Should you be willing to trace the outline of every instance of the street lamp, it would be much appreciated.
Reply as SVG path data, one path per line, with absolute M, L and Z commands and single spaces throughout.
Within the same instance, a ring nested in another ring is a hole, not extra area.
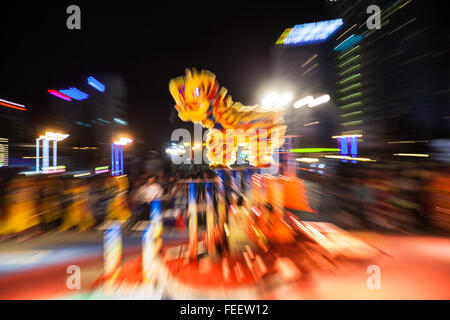
M 119 175 L 124 173 L 123 166 L 123 146 L 130 144 L 134 141 L 131 138 L 121 137 L 118 140 L 114 141 L 111 145 L 111 172 L 112 176 Z
M 49 141 L 53 141 L 53 167 L 57 167 L 57 142 L 66 139 L 70 134 L 57 133 L 49 131 L 42 135 L 36 139 L 36 172 L 39 173 L 40 171 L 39 155 L 40 141 L 41 139 L 43 141 L 42 145 L 43 149 L 43 164 L 44 169 L 49 167 Z

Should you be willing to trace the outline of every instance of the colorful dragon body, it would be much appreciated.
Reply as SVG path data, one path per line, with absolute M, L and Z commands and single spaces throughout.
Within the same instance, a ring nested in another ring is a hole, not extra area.
M 254 166 L 266 166 L 271 164 L 273 151 L 284 144 L 284 136 L 286 129 L 281 111 L 273 111 L 263 110 L 259 105 L 251 106 L 245 106 L 238 102 L 234 102 L 224 87 L 220 88 L 215 75 L 207 70 L 199 71 L 186 69 L 186 76 L 172 79 L 169 84 L 169 90 L 175 101 L 175 107 L 181 120 L 199 123 L 204 127 L 209 129 L 206 140 L 207 156 L 211 166 L 230 165 L 236 162 L 236 153 L 238 145 L 244 146 L 248 162 Z

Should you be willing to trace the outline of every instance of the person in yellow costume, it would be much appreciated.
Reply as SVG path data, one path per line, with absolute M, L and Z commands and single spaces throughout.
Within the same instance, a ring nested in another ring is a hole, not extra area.
M 125 222 L 127 220 L 131 217 L 131 213 L 128 206 L 127 195 L 129 184 L 127 177 L 125 175 L 112 178 L 111 183 L 112 183 L 111 188 L 117 190 L 115 194 L 109 204 L 107 211 L 107 220 L 117 220 L 121 222 Z
M 6 216 L 0 227 L 0 235 L 4 235 L 21 232 L 38 225 L 40 221 L 37 214 L 36 200 L 37 194 L 37 190 L 32 180 L 25 178 L 20 178 L 13 181 L 12 182 L 6 198 Z
M 93 226 L 95 222 L 92 216 L 91 209 L 88 202 L 89 187 L 85 184 L 80 181 L 76 180 L 72 182 L 72 186 L 67 192 L 72 199 L 72 202 L 67 209 L 67 211 L 62 224 L 59 231 L 65 231 L 70 229 L 76 226 L 80 231 L 84 231 Z
M 40 204 L 40 210 L 41 216 L 40 216 L 43 227 L 46 231 L 56 228 L 56 224 L 61 216 L 61 211 L 60 200 L 59 196 L 58 191 L 61 186 L 56 178 L 50 178 L 50 180 L 44 181 L 41 188 L 43 198 Z

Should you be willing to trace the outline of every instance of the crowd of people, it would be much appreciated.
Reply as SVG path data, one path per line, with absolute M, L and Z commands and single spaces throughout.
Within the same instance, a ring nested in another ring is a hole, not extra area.
M 90 178 L 76 178 L 72 176 L 68 177 L 59 175 L 40 175 L 38 176 L 17 176 L 1 183 L 2 194 L 0 198 L 0 235 L 16 234 L 26 230 L 38 230 L 43 232 L 52 231 L 65 231 L 71 229 L 86 230 L 97 226 L 107 219 L 112 219 L 124 221 L 130 217 L 130 213 L 127 196 L 129 186 L 126 177 L 116 178 L 105 175 L 97 175 Z
M 130 179 L 127 175 L 111 177 L 108 173 L 95 175 L 88 177 L 79 177 L 60 175 L 37 175 L 29 176 L 17 175 L 8 179 L 4 176 L 0 176 L 0 236 L 15 234 L 28 230 L 43 232 L 54 231 L 64 231 L 73 229 L 82 231 L 98 227 L 108 220 L 117 220 L 123 222 L 130 228 L 136 221 L 149 219 L 149 206 L 152 201 L 160 199 L 163 204 L 163 210 L 174 208 L 180 208 L 187 209 L 187 192 L 188 184 L 180 182 L 188 178 L 202 178 L 206 179 L 211 176 L 212 171 L 207 171 L 184 174 L 180 171 L 173 174 L 169 174 L 163 170 L 155 171 L 152 170 Z M 198 196 L 204 199 L 204 183 L 200 183 L 198 187 Z M 179 210 L 181 222 L 185 224 L 187 210 Z
M 447 167 L 436 165 L 432 166 L 410 163 L 399 163 L 395 164 L 373 164 L 365 166 L 358 165 L 358 169 L 353 169 L 349 172 L 330 173 L 323 175 L 317 174 L 304 176 L 311 185 L 309 189 L 315 191 L 311 196 L 317 203 L 316 207 L 320 213 L 319 219 L 336 223 L 347 228 L 360 228 L 394 232 L 450 232 L 450 173 Z
M 210 168 L 202 170 L 188 171 L 179 170 L 172 173 L 162 169 L 157 171 L 153 170 L 132 177 L 122 176 L 111 177 L 107 173 L 81 178 L 59 175 L 16 176 L 10 179 L 0 177 L 0 236 L 16 234 L 26 230 L 39 230 L 39 232 L 75 230 L 83 231 L 97 227 L 107 220 L 120 220 L 131 228 L 137 221 L 150 219 L 149 205 L 155 200 L 161 200 L 163 212 L 173 212 L 173 216 L 179 225 L 186 225 L 188 217 L 188 179 L 197 179 L 197 200 L 200 204 L 205 201 L 205 182 L 218 179 Z M 402 164 L 402 166 L 360 166 L 349 174 L 344 172 L 319 174 L 308 173 L 302 176 L 305 181 L 308 201 L 317 212 L 313 219 L 335 223 L 345 228 L 357 228 L 396 232 L 450 231 L 449 188 L 450 173 L 448 169 L 427 168 Z M 229 204 L 230 181 L 225 181 L 226 200 Z M 204 223 L 204 217 L 199 213 L 199 225 Z M 217 200 L 214 195 L 214 204 L 217 208 Z

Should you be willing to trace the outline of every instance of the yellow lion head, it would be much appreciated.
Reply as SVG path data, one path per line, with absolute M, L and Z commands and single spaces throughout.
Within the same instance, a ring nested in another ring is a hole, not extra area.
M 211 102 L 215 97 L 218 91 L 219 85 L 214 74 L 205 70 L 199 72 L 195 69 L 190 70 L 186 68 L 186 76 L 172 79 L 169 84 L 169 89 L 171 94 L 176 102 L 175 107 L 177 109 L 179 116 L 183 121 L 202 122 L 206 121 L 208 110 Z

